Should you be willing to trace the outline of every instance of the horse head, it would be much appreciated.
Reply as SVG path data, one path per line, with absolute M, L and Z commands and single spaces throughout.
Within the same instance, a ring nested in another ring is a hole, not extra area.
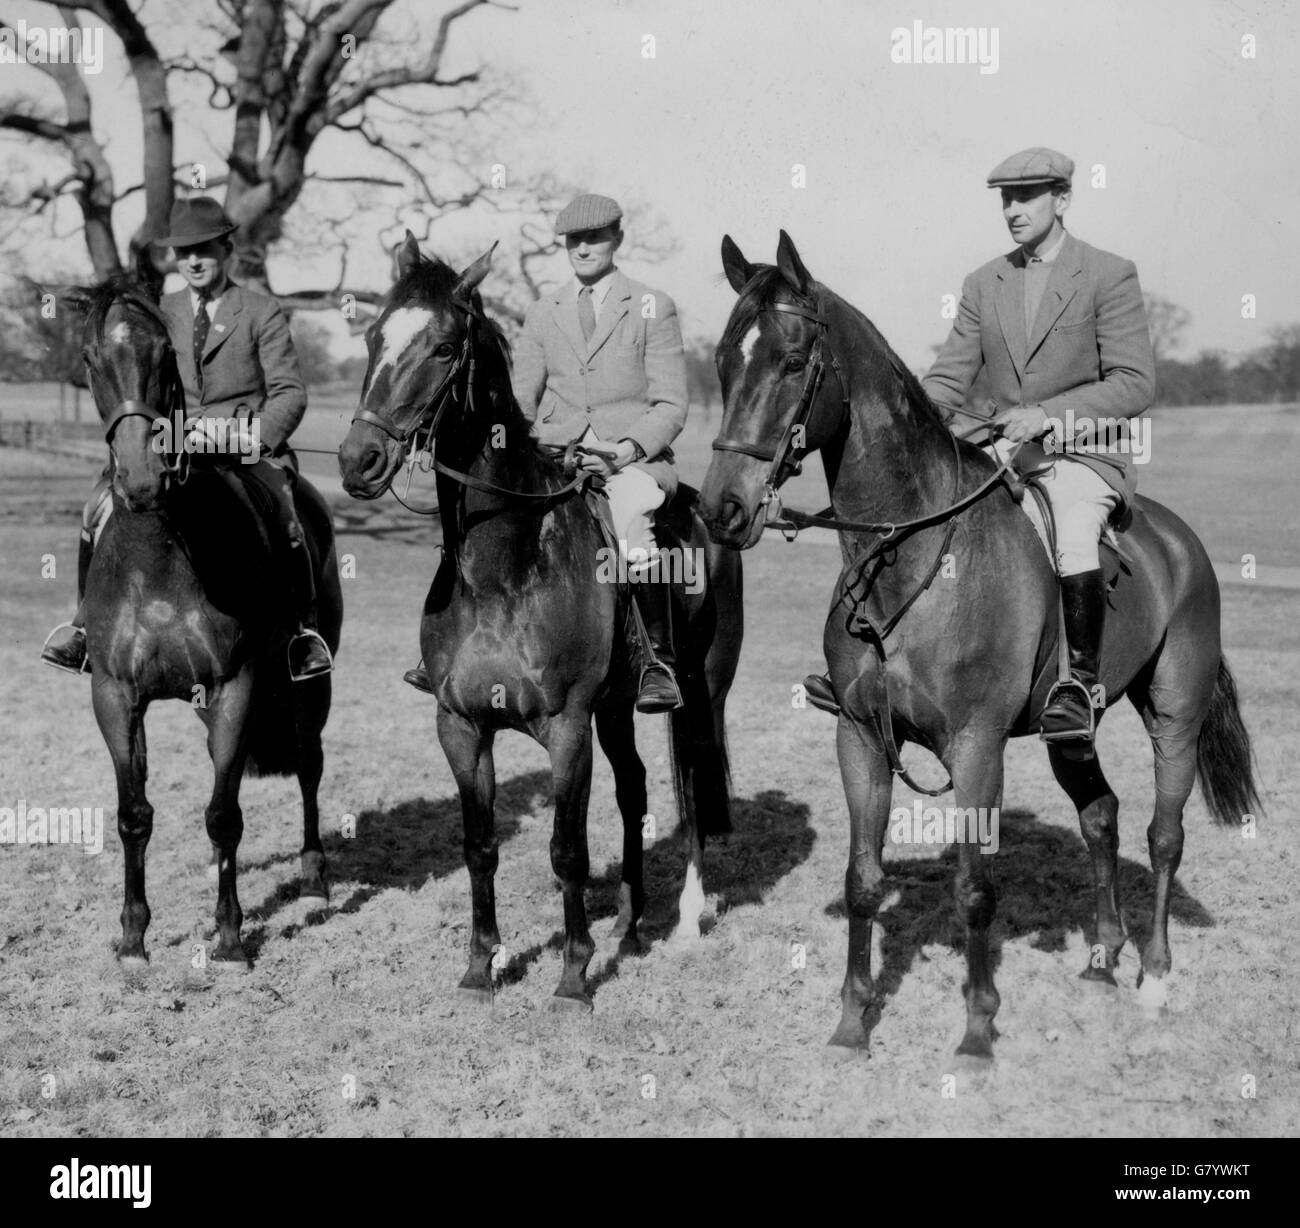
M 725 403 L 719 436 L 713 445 L 715 454 L 701 491 L 699 510 L 713 539 L 721 544 L 748 549 L 760 539 L 765 521 L 758 513 L 776 499 L 776 491 L 789 476 L 798 472 L 802 458 L 826 444 L 843 427 L 846 410 L 843 376 L 824 343 L 828 326 L 824 289 L 810 276 L 789 236 L 781 230 L 776 266 L 750 264 L 729 235 L 722 240 L 722 259 L 727 278 L 739 296 L 714 355 Z M 824 379 L 830 364 L 833 378 Z
M 117 274 L 94 288 L 73 287 L 59 294 L 64 302 L 84 315 L 83 356 L 90 386 L 110 450 L 114 499 L 129 511 L 158 511 L 172 481 L 184 475 L 184 440 L 172 438 L 177 424 L 172 415 L 183 414 L 184 400 L 178 365 L 165 321 L 158 308 L 162 280 L 146 250 L 140 249 L 133 272 Z
M 462 416 L 468 405 L 478 345 L 485 338 L 501 353 L 500 333 L 485 315 L 477 288 L 488 273 L 495 244 L 459 274 L 443 262 L 423 257 L 409 229 L 397 255 L 398 275 L 378 317 L 366 332 L 369 359 L 359 405 L 338 455 L 345 490 L 354 497 L 373 500 L 387 490 L 412 443 L 432 452 L 436 439 L 450 435 L 464 423 L 446 411 L 454 405 Z

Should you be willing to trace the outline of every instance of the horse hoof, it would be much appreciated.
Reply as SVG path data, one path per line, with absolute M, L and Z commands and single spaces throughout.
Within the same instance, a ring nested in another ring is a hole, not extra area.
M 865 1054 L 869 1045 L 869 1035 L 862 1021 L 858 1019 L 842 1019 L 828 1043 L 828 1056 L 833 1057 L 859 1053 Z
M 986 1069 L 993 1063 L 994 1055 L 991 1040 L 985 1037 L 967 1035 L 956 1050 L 956 1056 L 959 1060 L 958 1067 L 975 1072 Z
M 141 955 L 121 955 L 117 956 L 119 966 L 124 973 L 130 975 L 139 975 L 145 973 L 150 967 L 148 956 L 141 953 Z
M 591 1014 L 595 1008 L 589 995 L 574 996 L 557 992 L 549 1001 L 549 1009 L 554 1012 L 576 1014 Z
M 324 883 L 319 881 L 311 882 L 301 882 L 299 885 L 298 898 L 303 901 L 307 901 L 322 907 L 328 903 L 328 891 Z
M 474 1004 L 488 1006 L 492 1005 L 494 996 L 491 989 L 464 985 L 458 987 L 457 992 L 459 999 L 468 1004 Z
M 698 922 L 679 923 L 671 935 L 670 942 L 684 945 L 697 941 L 701 936 L 701 930 Z
M 1080 972 L 1078 979 L 1085 983 L 1101 989 L 1112 990 L 1117 990 L 1118 986 L 1112 971 L 1108 969 L 1099 969 L 1090 965 Z
M 225 973 L 230 972 L 246 973 L 251 971 L 251 963 L 246 955 L 240 950 L 228 952 L 214 952 L 209 958 L 209 963 L 215 972 Z
M 620 957 L 639 957 L 645 953 L 645 948 L 639 937 L 634 934 L 621 937 L 618 943 L 617 952 Z

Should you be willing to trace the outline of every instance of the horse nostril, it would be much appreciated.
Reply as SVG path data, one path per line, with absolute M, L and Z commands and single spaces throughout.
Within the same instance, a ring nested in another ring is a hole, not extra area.
M 742 527 L 745 516 L 744 509 L 741 503 L 735 499 L 728 497 L 723 500 L 721 507 L 721 520 L 724 527 L 729 530 L 737 530 Z

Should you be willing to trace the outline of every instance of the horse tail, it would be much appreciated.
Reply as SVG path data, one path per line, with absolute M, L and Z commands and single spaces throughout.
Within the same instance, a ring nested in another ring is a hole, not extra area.
M 1197 765 L 1200 784 L 1207 804 L 1215 820 L 1222 824 L 1240 824 L 1246 814 L 1259 814 L 1260 802 L 1255 783 L 1253 756 L 1250 739 L 1241 717 L 1235 683 L 1225 660 L 1221 657 L 1211 703 L 1201 729 L 1197 746 Z

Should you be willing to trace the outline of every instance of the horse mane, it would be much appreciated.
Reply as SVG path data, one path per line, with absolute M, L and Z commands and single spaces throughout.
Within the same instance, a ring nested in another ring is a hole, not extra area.
M 793 288 L 776 265 L 759 265 L 755 273 L 741 290 L 720 342 L 724 346 L 738 346 L 760 314 L 775 301 L 777 292 L 783 289 L 793 303 L 815 311 L 818 307 L 817 291 L 842 303 L 864 328 L 875 350 L 881 354 L 899 378 L 907 406 L 920 419 L 929 421 L 947 432 L 948 427 L 940 411 L 929 398 L 915 375 L 901 359 L 866 314 L 819 282 L 814 284 L 816 290 L 811 295 L 802 295 Z

